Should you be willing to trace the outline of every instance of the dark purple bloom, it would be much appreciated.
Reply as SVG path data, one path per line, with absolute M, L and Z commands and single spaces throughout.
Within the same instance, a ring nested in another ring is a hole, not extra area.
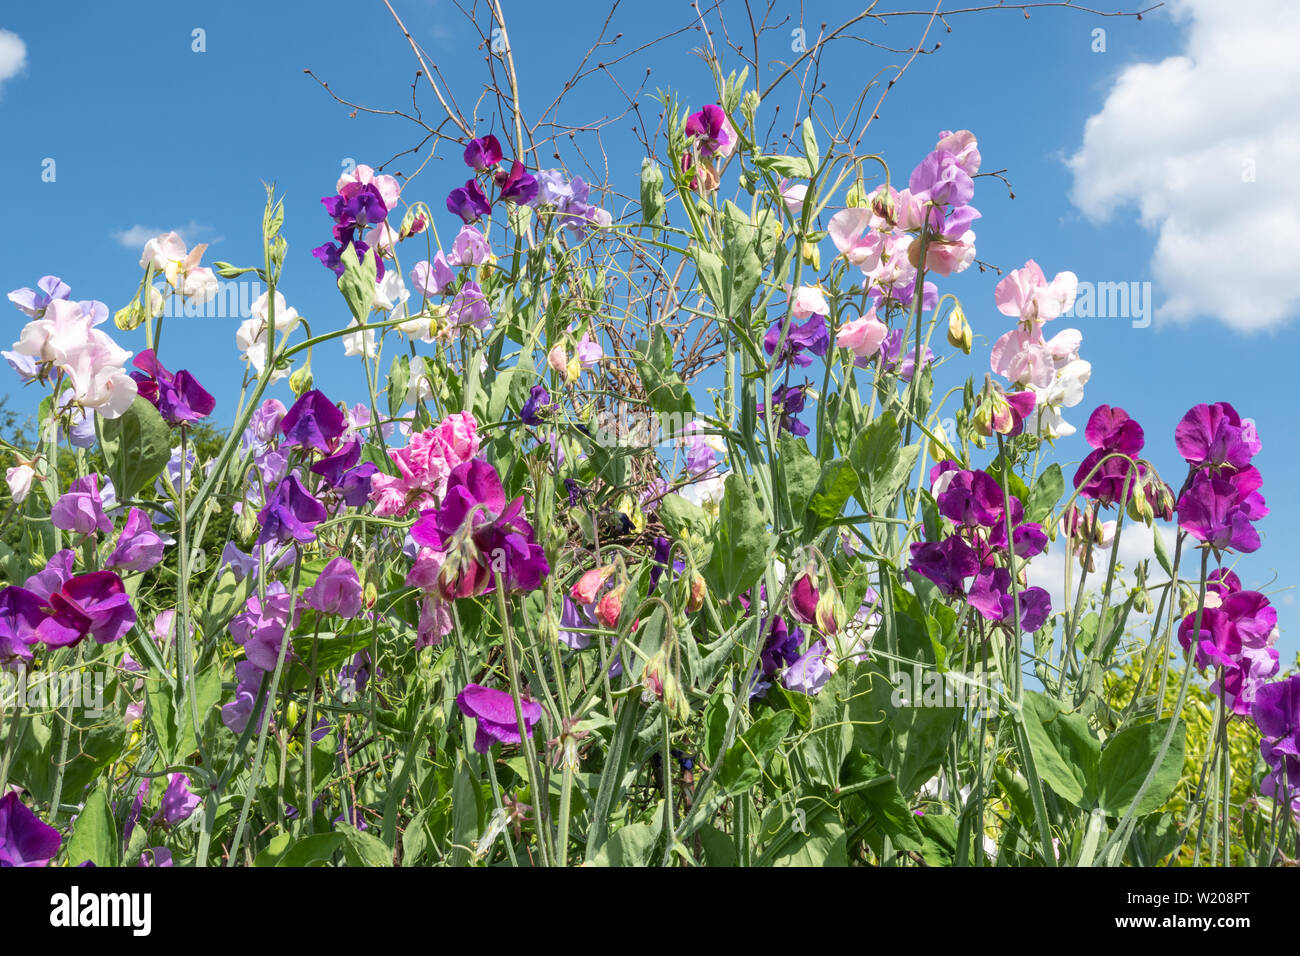
M 1105 507 L 1117 502 L 1126 506 L 1140 480 L 1146 475 L 1147 468 L 1144 462 L 1137 462 L 1137 474 L 1133 474 L 1133 466 L 1120 455 L 1135 459 L 1144 446 L 1144 434 L 1140 425 L 1121 408 L 1102 405 L 1093 411 L 1085 428 L 1085 437 L 1094 450 L 1081 463 L 1074 477 L 1074 485 L 1084 497 L 1096 500 Z
M 114 549 L 106 561 L 106 565 L 124 570 L 142 572 L 155 566 L 162 561 L 165 546 L 161 537 L 154 529 L 147 513 L 137 508 L 131 508 L 122 532 Z
M 486 754 L 494 742 L 519 744 L 521 740 L 513 697 L 508 693 L 472 683 L 466 686 L 455 699 L 463 715 L 476 719 L 475 752 Z M 540 703 L 521 697 L 521 710 L 523 714 L 526 734 L 531 737 L 535 724 L 543 717 Z
M 483 172 L 497 164 L 502 159 L 502 151 L 499 143 L 494 135 L 490 134 L 483 137 L 472 139 L 464 149 L 464 160 L 466 165 L 479 172 Z
M 362 507 L 369 498 L 373 476 L 378 472 L 377 466 L 371 462 L 363 462 L 343 474 L 334 489 L 349 507 Z
M 12 791 L 0 799 L 0 867 L 32 867 L 45 866 L 57 855 L 61 842 L 61 837 L 56 829 L 40 820 L 20 799 L 16 791 Z
M 508 174 L 498 171 L 496 175 L 496 183 L 500 190 L 500 199 L 520 204 L 528 204 L 537 196 L 539 187 L 536 178 L 527 172 L 523 164 L 515 159 Z
M 268 503 L 257 515 L 257 519 L 262 528 L 258 541 L 259 546 L 271 541 L 286 543 L 290 541 L 309 542 L 317 540 L 313 528 L 327 517 L 324 505 L 309 493 L 295 473 L 282 480 Z
M 170 774 L 168 785 L 162 798 L 160 810 L 154 821 L 161 820 L 167 827 L 175 826 L 190 817 L 201 802 L 201 797 L 190 789 L 190 782 L 188 776 L 182 773 Z
M 783 386 L 774 389 L 772 398 L 775 407 L 779 413 L 779 420 L 778 432 L 782 430 L 787 431 L 796 436 L 806 436 L 809 432 L 809 427 L 795 418 L 805 407 L 806 395 L 804 386 Z M 761 402 L 756 405 L 756 412 L 762 416 L 765 412 L 765 406 Z
M 778 364 L 791 363 L 800 367 L 806 367 L 812 364 L 812 358 L 803 353 L 808 352 L 824 358 L 830 343 L 829 332 L 825 316 L 814 314 L 801 325 L 792 321 L 789 327 Z M 780 340 L 783 321 L 778 320 L 769 329 L 764 338 L 764 346 L 767 354 L 773 355 Z
M 1011 578 L 1008 570 L 1001 567 L 985 568 L 977 574 L 967 597 L 968 602 L 985 618 L 996 623 L 1014 626 L 1016 605 L 1010 593 Z M 1042 627 L 1050 613 L 1050 597 L 1045 589 L 1039 587 L 1019 588 L 1017 595 L 1020 612 L 1020 629 L 1026 633 L 1035 631 Z
M 198 421 L 211 413 L 215 407 L 215 400 L 187 370 L 170 373 L 158 360 L 152 348 L 140 353 L 132 362 L 140 371 L 131 373 L 131 377 L 136 381 L 138 394 L 154 405 L 167 423 L 173 425 Z
M 42 598 L 23 587 L 9 586 L 0 591 L 0 668 L 17 664 L 21 661 L 31 661 L 34 656 L 30 646 L 38 641 L 37 627 L 45 617 Z
M 804 632 L 797 626 L 791 629 L 783 617 L 776 616 L 770 628 L 759 659 L 763 678 L 771 678 L 783 667 L 794 663 L 800 655 L 800 649 L 805 638 Z
M 361 452 L 361 444 L 360 439 L 355 437 L 340 445 L 334 453 L 313 464 L 310 469 L 312 473 L 322 476 L 331 487 L 338 486 L 343 477 L 344 473 L 356 466 L 359 461 Z
M 411 529 L 411 535 L 418 544 L 445 552 L 445 559 L 440 574 L 440 590 L 445 599 L 485 593 L 495 589 L 494 572 L 499 570 L 507 590 L 535 590 L 550 569 L 541 546 L 536 543 L 532 526 L 524 517 L 522 495 L 507 503 L 500 479 L 495 469 L 483 459 L 472 459 L 451 470 L 442 502 L 437 509 L 424 511 Z
M 542 416 L 549 413 L 554 408 L 548 391 L 543 384 L 535 384 L 530 391 L 530 396 L 523 405 L 521 411 L 521 420 L 526 426 L 534 427 L 542 423 Z
M 1300 757 L 1300 674 L 1294 674 L 1284 680 L 1264 685 L 1257 691 L 1251 712 L 1264 740 L 1261 748 L 1265 760 L 1276 769 L 1281 763 L 1280 757 L 1286 757 L 1293 761 Z M 1292 775 L 1289 781 L 1291 788 L 1300 787 L 1300 777 Z
M 965 593 L 965 579 L 974 576 L 980 569 L 979 555 L 959 535 L 953 535 L 941 542 L 916 542 L 911 544 L 911 569 L 932 581 L 944 595 L 950 597 Z
M 377 280 L 382 279 L 385 273 L 385 265 L 377 250 L 371 250 L 366 242 L 352 238 L 350 230 L 340 244 L 329 242 L 312 250 L 312 254 L 341 278 L 346 268 L 342 255 L 345 249 L 351 245 L 359 262 L 364 262 L 367 255 L 373 255 L 375 263 Z
M 120 578 L 112 571 L 98 571 L 71 578 L 49 597 L 50 614 L 37 627 L 38 638 L 49 647 L 74 646 L 88 635 L 101 644 L 113 642 L 122 637 L 136 623 L 136 615 Z
M 350 238 L 350 230 L 364 230 L 369 226 L 386 220 L 388 210 L 378 189 L 372 184 L 367 184 L 358 189 L 350 190 L 348 196 L 340 195 L 325 197 L 321 200 L 330 216 L 337 222 L 334 233 L 336 239 L 344 240 L 346 232 Z
M 484 193 L 476 181 L 472 179 L 466 181 L 465 185 L 452 190 L 447 197 L 446 204 L 449 211 L 457 215 L 467 224 L 475 222 L 483 216 L 489 214 L 490 206 Z
M 280 427 L 286 438 L 286 444 L 297 445 L 329 454 L 334 446 L 334 442 L 341 437 L 346 429 L 346 420 L 343 412 L 320 391 L 313 389 L 303 394 L 281 420 Z
M 983 471 L 972 471 L 958 470 L 945 489 L 936 498 L 940 514 L 957 524 L 970 528 L 981 527 L 994 529 L 1003 523 L 1003 490 L 996 480 Z M 1012 495 L 1013 511 L 1020 503 Z

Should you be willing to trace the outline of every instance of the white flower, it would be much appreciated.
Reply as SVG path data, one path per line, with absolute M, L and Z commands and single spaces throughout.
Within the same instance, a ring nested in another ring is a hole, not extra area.
M 342 339 L 346 356 L 353 357 L 364 354 L 368 358 L 373 358 L 377 356 L 378 352 L 375 340 L 375 332 L 368 327 L 360 331 L 344 335 Z M 361 328 L 355 317 L 349 324 L 347 328 Z
M 681 496 L 692 503 L 716 516 L 724 489 L 724 477 L 719 474 L 712 477 L 689 483 L 681 489 Z
M 6 470 L 5 479 L 15 503 L 22 503 L 30 492 L 35 475 L 34 469 L 28 464 L 23 463 Z
M 250 309 L 252 316 L 241 324 L 236 333 L 236 343 L 244 360 L 250 363 L 259 377 L 265 370 L 269 344 L 267 335 L 268 325 L 268 306 L 271 302 L 267 294 L 263 293 L 252 305 Z M 276 353 L 282 350 L 285 337 L 296 328 L 300 321 L 300 317 L 294 308 L 288 307 L 281 293 L 277 291 L 274 298 L 275 326 L 276 330 L 275 343 Z M 271 375 L 270 382 L 274 383 L 288 376 L 290 370 L 277 368 Z

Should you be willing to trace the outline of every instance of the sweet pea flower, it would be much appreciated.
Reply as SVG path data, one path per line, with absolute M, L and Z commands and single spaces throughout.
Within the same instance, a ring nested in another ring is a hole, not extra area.
M 49 647 L 74 646 L 87 636 L 92 636 L 98 644 L 111 643 L 121 638 L 136 623 L 136 613 L 132 607 L 121 579 L 112 571 L 98 571 L 70 578 L 49 596 L 50 613 L 37 628 L 37 637 Z
M 17 791 L 10 791 L 0 801 L 0 867 L 44 867 L 57 855 L 61 842 L 61 837 L 56 829 L 40 820 L 20 799 Z
M 514 160 L 508 174 L 499 170 L 494 178 L 500 191 L 499 198 L 506 201 L 523 205 L 531 203 L 538 194 L 539 186 L 537 181 L 518 160 Z
M 1072 308 L 1077 289 L 1077 276 L 1072 272 L 1066 271 L 1058 273 L 1049 284 L 1040 266 L 1033 260 L 1029 260 L 1021 269 L 1013 270 L 995 286 L 995 301 L 1002 314 L 1016 317 L 1027 327 L 1035 327 L 1058 317 Z
M 32 645 L 38 641 L 37 627 L 45 618 L 43 598 L 27 589 L 15 586 L 9 586 L 0 590 L 0 668 L 21 665 L 33 659 Z
M 432 262 L 424 261 L 417 263 L 411 270 L 410 276 L 413 287 L 427 298 L 446 293 L 455 282 L 456 275 L 443 252 L 439 249 Z
M 312 449 L 328 454 L 337 440 L 342 436 L 346 428 L 345 416 L 342 410 L 319 390 L 313 389 L 301 395 L 279 424 L 287 445 L 297 445 L 305 449 Z
M 458 216 L 467 224 L 478 221 L 481 217 L 490 213 L 490 206 L 481 188 L 475 180 L 471 179 L 466 181 L 465 185 L 452 190 L 447 197 L 446 206 L 449 211 Z
M 494 258 L 486 238 L 481 231 L 471 226 L 463 225 L 453 242 L 451 255 L 447 259 L 449 265 L 459 267 L 477 266 L 492 262 Z
M 108 567 L 122 570 L 143 572 L 162 562 L 165 546 L 162 537 L 154 530 L 148 514 L 140 509 L 132 507 L 129 512 L 123 530 L 113 551 L 105 562 Z
M 170 425 L 195 422 L 209 415 L 215 407 L 215 400 L 186 369 L 171 374 L 158 360 L 153 349 L 149 349 L 137 355 L 132 364 L 141 371 L 131 373 L 131 377 L 136 380 L 138 393 L 156 407 L 164 420 Z
M 277 351 L 282 348 L 287 335 L 295 329 L 301 320 L 295 309 L 288 306 L 282 294 L 278 290 L 272 300 L 266 292 L 256 299 L 250 309 L 251 317 L 242 323 L 236 333 L 236 342 L 244 361 L 249 362 L 259 376 L 265 369 L 271 344 L 268 338 L 269 324 L 273 318 L 275 329 L 275 347 Z M 288 369 L 276 369 L 269 380 L 273 383 L 289 375 Z
M 321 613 L 337 615 L 344 618 L 354 618 L 360 613 L 362 605 L 362 590 L 358 574 L 354 566 L 346 558 L 341 557 L 331 560 L 320 573 L 315 583 L 303 592 L 303 598 L 307 605 Z
M 911 560 L 910 568 L 932 581 L 946 597 L 951 597 L 965 593 L 965 579 L 972 577 L 980 570 L 979 554 L 957 535 L 953 535 L 940 542 L 915 542 L 910 545 Z
M 490 133 L 483 137 L 472 139 L 466 146 L 464 152 L 464 161 L 466 165 L 478 172 L 483 172 L 495 166 L 502 158 L 502 150 L 497 138 Z
M 91 474 L 75 480 L 53 506 L 51 510 L 51 521 L 55 527 L 76 534 L 88 535 L 96 532 L 107 533 L 112 531 L 113 525 L 104 512 L 104 506 L 99 489 L 99 475 Z
M 852 207 L 835 213 L 828 223 L 828 233 L 839 253 L 865 273 L 870 273 L 879 266 L 882 253 L 885 248 L 885 237 L 874 228 L 874 213 L 870 208 Z
M 723 158 L 730 156 L 737 141 L 736 132 L 724 110 L 719 105 L 711 104 L 706 106 L 699 112 L 689 115 L 685 125 L 685 135 L 695 140 L 697 149 L 702 157 L 719 156 Z
M 850 349 L 858 359 L 864 360 L 869 359 L 876 355 L 889 331 L 888 327 L 877 318 L 874 307 L 867 314 L 844 323 L 837 332 L 835 341 L 837 346 Z
M 258 539 L 259 546 L 274 541 L 282 544 L 294 541 L 306 543 L 317 540 L 313 528 L 327 517 L 325 506 L 308 492 L 294 472 L 281 481 L 269 502 L 257 515 L 257 521 L 263 527 Z
M 1237 485 L 1229 480 L 1212 476 L 1205 472 L 1199 472 L 1179 498 L 1177 504 L 1179 526 L 1217 550 L 1234 550 L 1245 554 L 1257 550 L 1261 543 L 1259 535 L 1252 523 L 1252 512 L 1241 496 Z
M 5 480 L 14 503 L 21 504 L 29 495 L 36 473 L 31 464 L 21 460 L 18 465 L 6 469 Z
M 173 827 L 189 818 L 201 803 L 201 796 L 190 789 L 190 781 L 187 775 L 182 773 L 174 773 L 169 776 L 168 785 L 163 795 L 159 812 L 154 821 L 162 821 L 166 826 Z
M 926 156 L 912 172 L 909 181 L 909 190 L 918 201 L 941 205 L 963 206 L 973 198 L 974 186 L 972 178 L 961 165 L 954 154 L 942 149 L 936 149 Z
M 389 175 L 376 175 L 372 167 L 360 163 L 349 173 L 343 174 L 337 181 L 336 192 L 345 198 L 349 198 L 369 186 L 375 189 L 389 213 L 396 208 L 400 194 L 401 188 L 396 179 Z
M 244 648 L 246 660 L 262 670 L 269 672 L 274 670 L 287 634 L 298 622 L 298 609 L 294 608 L 293 620 L 290 622 L 290 609 L 293 604 L 293 597 L 281 583 L 275 582 L 267 586 L 265 602 L 255 594 L 249 597 L 245 605 L 245 611 L 231 619 L 229 629 L 232 639 Z M 285 655 L 292 656 L 292 646 L 287 646 Z
M 37 319 L 43 317 L 46 309 L 53 300 L 68 300 L 72 289 L 57 276 L 47 275 L 40 279 L 35 290 L 26 287 L 8 292 L 8 298 L 16 307 L 30 318 Z
M 476 722 L 476 733 L 474 748 L 477 753 L 486 754 L 494 742 L 519 744 L 521 740 L 513 697 L 508 693 L 472 683 L 466 686 L 456 698 L 457 706 L 466 717 L 474 718 Z M 521 710 L 523 714 L 525 734 L 531 738 L 534 726 L 543 717 L 540 703 L 521 697 Z
M 1235 468 L 1245 468 L 1262 447 L 1252 422 L 1242 420 L 1232 405 L 1226 402 L 1217 402 L 1211 405 L 1201 403 L 1188 411 L 1175 429 L 1175 442 L 1180 454 L 1193 468 L 1228 466 Z

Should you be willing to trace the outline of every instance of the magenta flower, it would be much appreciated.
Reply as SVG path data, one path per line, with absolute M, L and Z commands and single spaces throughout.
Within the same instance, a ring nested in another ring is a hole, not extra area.
M 45 617 L 43 600 L 29 590 L 14 585 L 0 590 L 0 668 L 16 665 L 22 667 L 21 662 L 31 661 L 34 656 L 30 646 L 38 641 L 37 628 Z
M 1141 426 L 1122 409 L 1102 404 L 1094 410 L 1085 429 L 1085 438 L 1094 450 L 1081 463 L 1074 477 L 1074 485 L 1084 497 L 1098 501 L 1104 508 L 1115 503 L 1126 505 L 1139 481 L 1145 476 L 1147 469 L 1144 463 L 1138 462 L 1136 476 L 1130 463 L 1117 454 L 1135 459 L 1144 446 L 1144 434 Z
M 129 571 L 143 572 L 159 564 L 163 558 L 165 545 L 161 537 L 154 529 L 147 513 L 137 508 L 131 508 L 115 548 L 106 561 L 107 566 Z
M 258 541 L 259 546 L 274 541 L 282 544 L 294 540 L 305 543 L 317 540 L 313 528 L 327 517 L 325 506 L 307 491 L 295 472 L 281 481 L 268 504 L 258 513 L 257 519 L 262 528 Z
M 1244 553 L 1252 552 L 1260 548 L 1260 537 L 1252 523 L 1252 517 L 1262 506 L 1262 497 L 1258 509 L 1241 496 L 1239 488 L 1233 481 L 1212 476 L 1207 472 L 1198 472 L 1178 500 L 1177 507 L 1179 526 L 1218 551 L 1229 549 Z
M 1175 429 L 1175 441 L 1179 452 L 1192 468 L 1227 465 L 1235 468 L 1245 468 L 1262 447 L 1252 423 L 1242 421 L 1233 406 L 1226 402 L 1217 402 L 1211 405 L 1201 403 L 1188 411 Z
M 447 197 L 446 204 L 448 210 L 462 219 L 467 224 L 475 222 L 483 216 L 490 214 L 490 206 L 484 193 L 476 181 L 472 179 L 466 181 L 465 185 L 452 190 Z
M 328 454 L 346 429 L 346 419 L 343 411 L 320 391 L 313 389 L 303 394 L 281 420 L 280 427 L 286 439 L 286 444 L 309 448 Z
M 496 165 L 502 159 L 502 151 L 499 143 L 494 135 L 489 134 L 484 137 L 472 139 L 466 146 L 464 152 L 464 163 L 478 172 L 483 172 Z
M 16 791 L 11 791 L 0 799 L 0 867 L 36 867 L 45 866 L 57 855 L 61 842 L 61 837 L 56 829 L 40 820 L 20 799 Z
M 119 575 L 109 571 L 98 571 L 71 578 L 49 597 L 50 612 L 37 628 L 37 637 L 49 647 L 74 646 L 87 636 L 93 637 L 97 643 L 104 644 L 118 640 L 135 624 L 137 617 Z
M 695 138 L 700 155 L 706 158 L 714 155 L 729 156 L 733 150 L 736 142 L 736 133 L 722 107 L 715 104 L 709 104 L 700 111 L 689 116 L 685 125 L 685 133 L 687 137 Z
M 424 511 L 409 532 L 417 544 L 443 551 L 446 556 L 439 577 L 442 596 L 446 599 L 490 592 L 495 586 L 493 571 L 500 569 L 507 590 L 535 590 L 549 570 L 542 547 L 536 543 L 532 526 L 524 517 L 522 495 L 507 503 L 500 479 L 494 467 L 480 459 L 473 459 L 452 469 L 442 501 L 436 510 Z
M 244 611 L 230 620 L 229 630 L 233 640 L 244 648 L 246 659 L 260 669 L 269 672 L 274 670 L 286 633 L 298 624 L 296 608 L 292 625 L 289 616 L 293 597 L 281 583 L 273 582 L 267 589 L 265 602 L 254 595 L 247 600 Z M 292 646 L 286 649 L 286 659 L 292 655 Z
M 470 683 L 456 698 L 457 705 L 463 714 L 476 720 L 475 752 L 486 754 L 494 742 L 521 744 L 513 698 L 509 693 Z M 537 702 L 523 698 L 521 704 L 526 734 L 531 738 L 534 726 L 542 718 L 542 708 Z
M 77 534 L 89 535 L 97 531 L 107 533 L 113 531 L 113 524 L 105 515 L 99 490 L 98 475 L 90 474 L 74 481 L 54 505 L 51 511 L 51 520 L 55 527 Z
M 500 192 L 500 199 L 519 204 L 528 204 L 537 196 L 539 188 L 536 178 L 527 172 L 523 164 L 515 159 L 508 174 L 501 171 L 497 172 L 495 179 Z
M 362 589 L 356 569 L 346 558 L 338 557 L 329 562 L 321 572 L 313 585 L 304 591 L 303 600 L 311 607 L 321 613 L 338 615 L 345 618 L 354 618 L 360 613 L 362 605 Z
M 197 421 L 209 415 L 215 407 L 215 400 L 188 371 L 170 372 L 159 362 L 153 350 L 149 349 L 137 355 L 132 364 L 142 371 L 131 373 L 131 377 L 137 382 L 137 393 L 154 405 L 167 423 L 173 426 Z

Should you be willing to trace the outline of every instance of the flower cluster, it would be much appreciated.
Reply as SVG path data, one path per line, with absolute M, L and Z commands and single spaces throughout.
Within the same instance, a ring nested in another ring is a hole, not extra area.
M 1218 568 L 1207 578 L 1205 607 L 1198 612 L 1193 611 L 1184 617 L 1179 627 L 1178 638 L 1185 651 L 1195 647 L 1195 662 L 1199 669 L 1213 668 L 1218 676 L 1212 688 L 1216 693 L 1221 689 L 1234 714 L 1247 715 L 1259 689 L 1279 668 L 1279 656 L 1274 646 L 1278 636 L 1276 611 L 1262 592 L 1243 590 L 1237 574 Z
M 1178 498 L 1177 509 L 1180 527 L 1216 551 L 1252 552 L 1260 547 L 1260 539 L 1254 523 L 1268 514 L 1269 510 L 1259 489 L 1262 485 L 1260 471 L 1250 463 L 1262 446 L 1253 422 L 1241 419 L 1234 407 L 1224 401 L 1210 405 L 1200 404 L 1188 411 L 1175 430 L 1176 445 L 1189 467 L 1188 477 Z
M 343 253 L 350 245 L 359 263 L 372 254 L 375 263 L 377 278 L 383 279 L 385 269 L 378 246 L 387 234 L 387 217 L 396 208 L 400 194 L 400 186 L 393 176 L 375 174 L 372 168 L 363 164 L 338 179 L 336 195 L 322 198 L 321 202 L 335 223 L 333 230 L 334 240 L 312 250 L 314 256 L 340 277 L 344 271 Z

